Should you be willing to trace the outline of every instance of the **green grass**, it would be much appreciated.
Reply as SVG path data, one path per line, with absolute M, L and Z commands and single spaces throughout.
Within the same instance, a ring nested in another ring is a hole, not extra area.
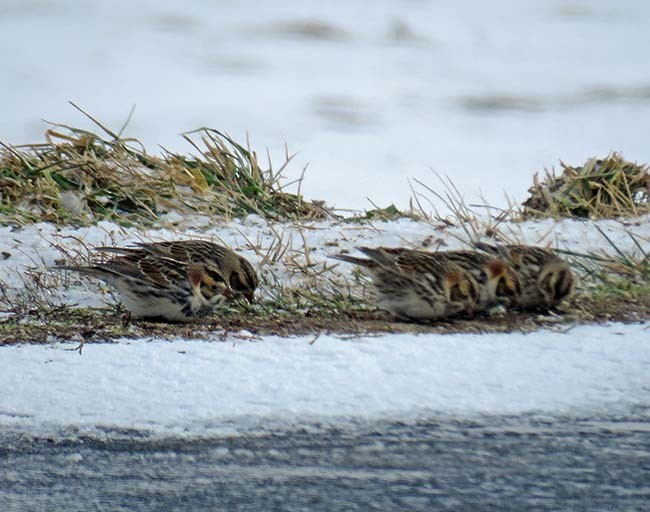
M 65 125 L 55 125 L 46 131 L 46 142 L 18 146 L 0 145 L 0 224 L 20 225 L 40 221 L 72 225 L 89 225 L 101 220 L 109 220 L 125 225 L 153 225 L 164 213 L 197 214 L 229 219 L 255 213 L 272 220 L 318 219 L 327 217 L 332 213 L 323 203 L 306 201 L 299 193 L 289 193 L 286 188 L 297 183 L 287 183 L 282 174 L 293 158 L 287 153 L 281 166 L 275 170 L 270 161 L 264 166 L 248 144 L 241 144 L 219 130 L 203 128 L 181 135 L 195 153 L 182 154 L 164 150 L 162 155 L 152 155 L 135 139 L 123 138 L 88 115 L 103 130 L 103 135 Z
M 386 222 L 406 218 L 416 220 L 421 219 L 421 216 L 411 208 L 410 210 L 406 211 L 398 209 L 393 203 L 383 208 L 379 207 L 373 203 L 374 208 L 355 215 L 348 220 L 351 222 L 357 222 L 361 223 L 378 221 L 382 221 Z

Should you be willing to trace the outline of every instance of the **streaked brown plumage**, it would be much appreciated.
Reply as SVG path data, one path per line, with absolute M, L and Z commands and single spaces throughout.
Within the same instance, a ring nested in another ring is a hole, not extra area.
M 517 303 L 522 293 L 520 277 L 511 265 L 496 257 L 481 252 L 461 250 L 455 251 L 440 251 L 432 254 L 440 261 L 455 263 L 471 274 L 479 286 L 479 292 L 477 300 L 476 311 L 484 310 L 497 305 L 511 306 Z
M 398 317 L 420 320 L 434 320 L 448 317 L 464 312 L 471 312 L 476 307 L 479 287 L 472 275 L 456 263 L 440 261 L 433 253 L 402 248 L 375 248 L 361 247 L 357 249 L 364 253 L 368 259 L 341 254 L 332 257 L 361 266 L 368 271 L 377 290 L 377 305 Z
M 573 292 L 574 280 L 570 266 L 550 249 L 532 246 L 518 245 L 501 245 L 497 246 L 477 242 L 476 247 L 481 250 L 500 258 L 512 265 L 521 278 L 522 292 L 516 306 L 522 309 L 546 309 L 558 305 Z
M 99 258 L 87 266 L 61 266 L 56 268 L 75 270 L 98 278 L 105 281 L 119 292 L 122 302 L 135 318 L 155 318 L 167 321 L 186 322 L 196 317 L 208 315 L 230 298 L 244 297 L 252 303 L 258 280 L 255 270 L 249 262 L 226 247 L 205 241 L 195 240 L 149 243 L 140 243 L 133 247 L 97 247 L 98 252 L 115 254 L 112 258 L 105 260 Z

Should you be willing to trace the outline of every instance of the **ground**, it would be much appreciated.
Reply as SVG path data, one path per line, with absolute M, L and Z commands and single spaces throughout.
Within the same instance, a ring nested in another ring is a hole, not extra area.
M 105 342 L 123 338 L 135 339 L 140 338 L 225 339 L 228 333 L 239 333 L 242 338 L 272 335 L 283 336 L 332 334 L 353 335 L 408 333 L 461 333 L 528 332 L 555 325 L 565 330 L 578 323 L 631 322 L 647 321 L 650 317 L 650 294 L 639 294 L 635 296 L 579 296 L 552 312 L 504 312 L 472 318 L 459 318 L 428 323 L 416 323 L 397 321 L 384 312 L 370 309 L 356 309 L 335 312 L 315 311 L 269 314 L 253 307 L 245 311 L 229 311 L 222 315 L 204 319 L 188 324 L 172 324 L 128 319 L 126 314 L 110 309 L 55 309 L 45 312 L 35 312 L 22 318 L 9 317 L 0 323 L 0 345 L 23 343 L 50 343 L 57 340 L 73 340 L 82 343 Z

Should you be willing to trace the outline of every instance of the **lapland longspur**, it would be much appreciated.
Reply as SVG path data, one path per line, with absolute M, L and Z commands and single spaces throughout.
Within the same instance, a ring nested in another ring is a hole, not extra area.
M 56 268 L 73 270 L 99 278 L 117 290 L 124 305 L 135 318 L 145 318 L 176 322 L 186 322 L 198 317 L 211 314 L 218 306 L 233 298 L 243 297 L 252 303 L 258 280 L 255 270 L 247 260 L 226 247 L 205 241 L 195 240 L 151 243 L 140 243 L 133 247 L 97 247 L 99 253 L 111 253 L 115 256 L 108 259 L 96 259 L 87 266 L 60 266 Z
M 500 258 L 512 265 L 521 278 L 521 287 L 522 291 L 516 305 L 522 309 L 546 309 L 558 305 L 573 292 L 574 282 L 573 274 L 568 263 L 555 254 L 552 250 L 540 247 L 520 245 L 492 245 L 484 243 L 477 243 L 476 247 L 481 250 Z
M 458 251 L 442 251 L 431 254 L 441 262 L 451 262 L 457 264 L 469 273 L 475 280 L 479 287 L 479 293 L 477 298 L 476 311 L 485 310 L 496 305 L 511 306 L 518 302 L 522 292 L 521 279 L 518 273 L 510 264 L 496 257 L 483 253 L 472 251 L 456 250 Z
M 473 276 L 453 261 L 442 261 L 432 253 L 402 248 L 377 248 L 359 247 L 358 250 L 365 254 L 369 259 L 340 254 L 334 258 L 361 266 L 369 273 L 377 290 L 377 305 L 397 317 L 421 320 L 433 320 L 449 317 L 460 313 L 473 311 L 476 305 L 480 287 Z

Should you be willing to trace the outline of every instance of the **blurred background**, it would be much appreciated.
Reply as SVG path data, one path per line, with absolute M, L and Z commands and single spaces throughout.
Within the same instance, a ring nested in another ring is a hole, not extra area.
M 436 188 L 439 183 L 432 170 L 449 176 L 470 201 L 482 194 L 491 205 L 506 206 L 505 192 L 518 201 L 524 199 L 535 171 L 558 166 L 559 159 L 578 166 L 588 158 L 620 150 L 627 159 L 650 163 L 650 3 L 646 0 L 463 0 L 445 1 L 423 0 L 291 0 L 282 2 L 221 0 L 145 1 L 0 0 L 0 46 L 2 53 L 0 140 L 11 145 L 43 141 L 46 120 L 95 129 L 68 101 L 73 101 L 115 131 L 120 129 L 134 104 L 135 113 L 123 135 L 137 137 L 153 152 L 159 144 L 175 151 L 192 151 L 177 134 L 206 125 L 226 132 L 239 141 L 249 139 L 259 154 L 268 148 L 277 167 L 283 159 L 285 142 L 296 157 L 286 174 L 293 179 L 308 165 L 302 193 L 341 208 L 363 209 L 392 203 L 405 208 L 411 195 L 409 179 L 418 179 Z

